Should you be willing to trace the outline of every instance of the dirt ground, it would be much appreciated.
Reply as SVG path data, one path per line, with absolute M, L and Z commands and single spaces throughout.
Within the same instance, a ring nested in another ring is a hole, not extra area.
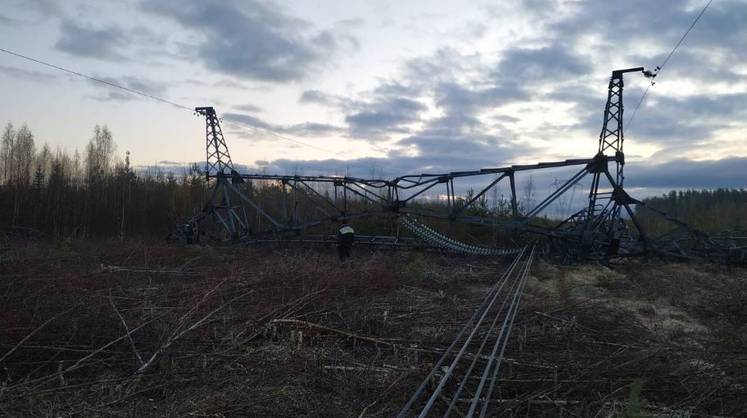
M 5 237 L 0 243 L 0 416 L 94 416 L 109 417 L 212 416 L 284 416 L 357 417 L 394 416 L 510 260 L 460 257 L 438 253 L 374 251 L 358 246 L 350 263 L 340 264 L 332 248 L 224 248 L 115 241 L 56 243 L 28 237 Z M 506 368 L 496 395 L 496 416 L 747 416 L 747 273 L 746 269 L 640 260 L 611 268 L 592 265 L 558 266 L 539 261 L 534 267 L 507 351 Z

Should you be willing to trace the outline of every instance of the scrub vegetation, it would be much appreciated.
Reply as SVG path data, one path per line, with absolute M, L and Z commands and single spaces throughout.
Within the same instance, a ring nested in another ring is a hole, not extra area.
M 353 263 L 340 264 L 332 248 L 178 246 L 131 240 L 54 241 L 28 230 L 5 230 L 0 245 L 0 304 L 0 416 L 392 416 L 400 408 L 510 260 L 462 257 L 425 252 L 374 251 L 355 246 Z M 747 414 L 744 403 L 747 332 L 747 275 L 745 269 L 685 264 L 633 262 L 615 267 L 535 264 L 507 351 L 503 374 L 496 396 L 497 414 L 518 416 L 737 416 Z

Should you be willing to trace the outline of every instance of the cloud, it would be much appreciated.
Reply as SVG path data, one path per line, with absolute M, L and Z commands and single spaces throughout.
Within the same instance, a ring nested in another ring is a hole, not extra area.
M 56 48 L 73 55 L 89 58 L 108 60 L 119 60 L 123 58 L 120 52 L 121 48 L 127 44 L 127 39 L 124 31 L 120 28 L 115 26 L 111 26 L 103 28 L 95 28 L 87 26 L 83 26 L 69 19 L 63 19 L 60 26 L 61 32 L 61 36 L 55 45 Z
M 417 118 L 421 123 L 419 129 L 397 142 L 396 147 L 418 154 L 420 166 L 431 170 L 439 168 L 435 164 L 440 162 L 448 166 L 461 169 L 483 165 L 492 165 L 509 161 L 519 155 L 532 151 L 532 147 L 509 140 L 508 132 L 496 128 L 500 122 L 483 118 L 483 114 L 501 106 L 528 99 L 527 92 L 513 81 L 494 80 L 489 77 L 490 65 L 467 57 L 461 60 L 458 52 L 450 50 L 439 50 L 432 60 L 420 59 L 407 65 L 407 71 L 402 79 L 384 83 L 374 91 L 379 94 L 393 94 L 397 92 L 405 92 L 415 97 L 431 97 L 438 116 L 425 119 Z M 475 80 L 457 80 L 456 74 L 451 74 L 452 65 L 456 65 L 462 71 L 477 73 Z M 435 64 L 447 66 L 441 72 Z M 440 74 L 424 78 L 425 74 Z M 412 116 L 421 116 L 412 111 Z
M 59 16 L 61 12 L 60 5 L 58 1 L 52 0 L 28 0 L 23 2 L 24 6 L 34 10 L 43 15 L 46 16 L 56 15 Z
M 348 115 L 344 118 L 350 129 L 351 135 L 358 137 L 373 139 L 388 134 L 396 132 L 408 132 L 406 125 L 416 121 L 420 119 L 420 114 L 428 108 L 424 105 L 417 101 L 403 97 L 396 97 L 394 98 L 386 98 L 363 105 L 364 109 Z
M 435 86 L 433 90 L 437 106 L 452 114 L 474 115 L 487 108 L 492 108 L 520 101 L 528 100 L 529 96 L 523 88 L 512 82 L 508 82 L 503 84 L 484 86 L 471 87 L 461 84 L 453 82 L 445 82 Z
M 344 112 L 349 136 L 378 142 L 396 138 L 386 158 L 357 160 L 344 166 L 364 173 L 369 172 L 372 165 L 386 172 L 398 175 L 406 172 L 460 170 L 499 165 L 537 151 L 531 145 L 513 140 L 511 134 L 500 126 L 507 121 L 483 116 L 501 106 L 528 99 L 528 92 L 514 80 L 493 78 L 494 67 L 477 56 L 463 54 L 455 49 L 438 49 L 432 54 L 405 61 L 398 76 L 383 80 L 371 90 L 362 92 L 352 99 L 316 90 L 307 90 L 302 93 L 299 102 L 325 106 Z M 312 167 L 320 170 L 324 167 L 315 162 Z M 472 74 L 473 78 L 464 79 L 464 74 Z
M 233 106 L 236 110 L 244 112 L 257 113 L 261 112 L 263 110 L 261 108 L 252 104 L 245 104 L 237 105 Z
M 529 81 L 533 82 L 542 81 L 575 78 L 587 74 L 590 68 L 587 60 L 583 60 L 578 56 L 567 46 L 559 44 L 554 44 L 550 46 L 535 49 L 521 48 L 512 48 L 502 53 L 495 76 L 505 79 L 521 80 L 525 83 Z
M 30 80 L 38 82 L 47 82 L 55 80 L 57 77 L 51 74 L 45 73 L 13 67 L 4 66 L 0 65 L 0 73 L 13 77 L 18 78 Z
M 373 171 L 395 175 L 417 172 L 460 170 L 494 166 L 507 163 L 529 151 L 534 151 L 531 146 L 515 142 L 505 137 L 487 133 L 488 129 L 471 112 L 492 104 L 500 95 L 492 89 L 482 89 L 474 97 L 464 98 L 471 95 L 460 92 L 458 99 L 443 93 L 440 106 L 447 110 L 444 116 L 424 121 L 423 126 L 397 142 L 394 149 L 390 150 L 385 158 L 364 158 L 347 161 L 334 160 L 316 161 L 306 161 L 278 160 L 262 167 L 270 172 L 295 173 L 302 169 L 306 174 L 338 174 L 343 170 L 351 175 L 366 176 Z M 343 134 L 348 130 L 352 133 L 375 135 L 387 135 L 397 131 L 406 132 L 406 124 L 420 119 L 416 116 L 427 108 L 422 103 L 401 97 L 378 97 L 377 101 L 367 102 L 352 101 L 361 110 L 350 114 L 346 119 L 349 125 L 346 129 L 342 127 L 311 123 L 289 126 L 274 126 L 251 115 L 226 114 L 223 118 L 254 126 L 297 135 Z M 315 91 L 303 93 L 303 100 L 307 101 L 340 104 L 335 100 L 331 100 L 329 96 Z M 458 104 L 470 102 L 468 113 Z M 455 91 L 447 88 L 443 92 Z M 513 91 L 509 96 L 514 97 Z
M 716 160 L 696 161 L 680 159 L 658 164 L 631 163 L 626 166 L 626 187 L 640 187 L 674 189 L 695 188 L 712 188 L 725 187 L 742 188 L 747 187 L 747 157 Z
M 247 126 L 270 130 L 274 130 L 273 126 L 263 120 L 256 117 L 249 115 L 245 114 L 229 113 L 231 112 L 222 114 L 222 119 L 228 122 L 246 126 Z
M 234 124 L 241 128 L 252 127 L 279 134 L 285 134 L 306 137 L 304 136 L 315 137 L 342 133 L 346 129 L 328 124 L 310 122 L 288 125 L 278 125 L 272 124 L 254 116 L 246 114 L 230 113 L 226 113 L 222 115 L 224 121 Z
M 692 22 L 701 9 L 701 5 L 683 0 L 668 3 L 667 7 L 652 9 L 646 0 L 632 0 L 623 2 L 583 2 L 571 3 L 572 12 L 569 16 L 550 25 L 548 37 L 566 39 L 575 41 L 591 35 L 596 39 L 595 45 L 606 48 L 606 52 L 597 53 L 596 56 L 625 57 L 631 50 L 635 54 L 644 49 L 668 53 Z M 713 3 L 681 46 L 682 50 L 694 49 L 703 54 L 715 52 L 723 53 L 733 58 L 746 56 L 743 46 L 747 31 L 744 24 L 744 17 L 747 12 L 747 2 L 727 0 Z M 663 62 L 659 60 L 647 63 L 656 65 Z M 644 62 L 636 62 L 629 65 L 647 64 Z
M 341 109 L 350 108 L 356 106 L 360 106 L 360 103 L 345 97 L 330 94 L 317 90 L 304 90 L 299 98 L 299 103 L 306 104 L 316 104 Z
M 685 48 L 694 48 L 700 52 L 717 51 L 725 53 L 730 60 L 744 60 L 747 56 L 747 52 L 744 47 L 745 39 L 747 39 L 747 28 L 744 23 L 747 15 L 747 3 L 739 0 L 713 2 L 686 40 Z M 688 7 L 688 3 L 684 3 L 685 6 L 675 11 L 678 15 L 677 20 L 683 23 L 688 22 L 694 18 L 696 14 L 700 12 L 700 6 Z M 676 30 L 682 31 L 686 26 L 681 26 L 672 31 L 675 36 L 669 39 L 676 37 Z
M 305 90 L 298 102 L 326 106 L 344 113 L 351 136 L 366 136 L 372 140 L 401 138 L 389 157 L 424 168 L 441 161 L 448 166 L 495 162 L 532 154 L 538 151 L 515 137 L 551 141 L 559 135 L 589 135 L 592 142 L 601 129 L 608 74 L 615 68 L 661 63 L 701 8 L 686 1 L 673 3 L 669 8 L 651 10 L 643 0 L 610 4 L 590 2 L 563 2 L 552 0 L 523 1 L 520 7 L 538 29 L 528 35 L 529 41 L 511 45 L 497 51 L 495 60 L 453 48 L 444 48 L 406 60 L 397 73 L 381 80 L 372 88 L 348 98 L 318 90 Z M 739 86 L 747 81 L 743 42 L 747 37 L 747 28 L 740 19 L 747 11 L 747 3 L 728 1 L 713 4 L 665 68 L 664 77 L 652 90 L 636 116 L 632 129 L 635 140 L 681 150 L 714 143 L 717 131 L 745 118 L 747 98 Z M 735 85 L 734 91 L 728 94 L 684 89 L 671 96 L 656 94 L 660 84 L 672 81 L 672 85 L 684 82 L 706 86 L 713 82 Z M 645 82 L 630 78 L 626 87 L 626 121 L 631 115 Z M 424 109 L 403 112 L 390 104 L 395 100 L 424 104 Z M 500 107 L 521 102 L 527 105 L 503 111 Z M 438 159 L 438 155 L 450 155 L 451 159 Z M 401 159 L 395 152 L 406 154 Z
M 0 15 L 0 24 L 5 25 L 14 25 L 18 23 L 19 23 L 16 19 L 10 18 L 6 16 L 2 15 Z
M 187 0 L 183 1 L 158 0 L 141 2 L 141 8 L 148 12 L 173 19 L 183 26 L 201 35 L 196 45 L 189 45 L 190 50 L 196 47 L 194 55 L 210 69 L 235 76 L 273 82 L 283 82 L 303 79 L 313 70 L 322 70 L 332 54 L 349 42 L 353 37 L 340 35 L 334 30 L 314 31 L 308 22 L 285 14 L 278 7 L 254 0 L 237 2 L 210 0 Z
M 651 9 L 644 0 L 608 3 L 600 2 L 572 2 L 562 3 L 552 0 L 536 0 L 522 4 L 532 12 L 550 11 L 539 16 L 538 23 L 546 29 L 533 43 L 541 47 L 507 49 L 502 52 L 498 70 L 505 75 L 518 78 L 531 92 L 530 98 L 574 104 L 572 116 L 578 121 L 571 127 L 590 134 L 600 131 L 604 94 L 599 76 L 616 68 L 638 66 L 652 67 L 663 62 L 673 47 L 700 11 L 702 5 L 686 1 L 673 2 L 665 8 Z M 639 110 L 631 130 L 638 140 L 685 149 L 690 145 L 712 143 L 716 131 L 736 120 L 743 119 L 746 106 L 742 85 L 747 81 L 744 41 L 747 37 L 747 28 L 742 17 L 747 13 L 747 2 L 727 1 L 713 3 L 667 64 Z M 643 92 L 638 81 L 630 76 L 626 78 L 626 123 Z M 659 91 L 678 84 L 704 87 L 679 89 L 674 96 L 661 95 Z M 715 84 L 734 86 L 734 92 L 729 94 L 707 92 Z
M 475 56 L 465 55 L 453 49 L 446 48 L 437 50 L 433 54 L 408 60 L 402 65 L 400 74 L 390 79 L 386 79 L 370 90 L 359 93 L 355 98 L 348 98 L 316 90 L 305 90 L 299 98 L 299 103 L 310 103 L 329 107 L 344 113 L 349 136 L 374 141 L 387 140 L 407 133 L 413 138 L 397 145 L 427 147 L 427 138 L 442 137 L 449 134 L 459 134 L 469 127 L 469 138 L 462 136 L 455 138 L 463 143 L 484 136 L 489 130 L 479 119 L 481 113 L 487 110 L 528 98 L 526 91 L 514 81 L 490 79 L 491 67 Z M 465 73 L 477 74 L 474 80 L 455 81 Z M 435 105 L 432 109 L 427 106 L 428 101 Z M 444 115 L 433 118 L 434 113 Z M 457 124 L 449 127 L 445 123 Z
M 414 152 L 420 159 L 419 164 L 423 169 L 436 170 L 454 169 L 455 170 L 470 169 L 507 164 L 521 156 L 535 151 L 531 146 L 513 141 L 503 132 L 489 134 L 489 129 L 477 118 L 472 114 L 460 112 L 449 112 L 445 116 L 429 120 L 420 131 L 399 141 L 396 145 L 403 150 Z M 398 150 L 390 152 L 390 158 L 394 158 Z
M 744 119 L 747 115 L 747 93 L 735 93 L 731 94 L 710 95 L 696 94 L 679 98 L 663 96 L 656 96 L 648 99 L 648 103 L 640 108 L 637 114 L 632 128 L 637 136 L 643 137 L 647 142 L 656 143 L 665 143 L 669 145 L 692 143 L 699 141 L 709 140 L 716 131 L 728 125 L 729 121 Z
M 304 90 L 299 99 L 299 103 L 315 103 L 328 105 L 334 103 L 334 102 L 330 96 L 318 90 Z
M 0 15 L 0 24 L 5 24 L 20 27 L 30 25 L 36 25 L 50 18 L 55 18 L 62 15 L 60 2 L 56 0 L 6 0 L 3 4 L 3 12 L 8 14 Z
M 317 90 L 304 90 L 297 101 L 301 104 L 309 104 L 318 105 L 330 108 L 340 113 L 347 114 L 361 112 L 369 106 L 377 106 L 377 102 L 382 99 L 369 92 L 364 93 L 363 96 L 368 98 L 368 102 L 366 99 L 357 99 L 328 93 Z
M 380 74 L 377 82 L 344 85 L 321 78 L 319 86 L 334 86 L 337 90 L 310 89 L 299 92 L 298 104 L 329 108 L 340 115 L 339 123 L 269 121 L 259 116 L 262 109 L 250 103 L 235 105 L 225 120 L 287 135 L 315 137 L 340 136 L 366 139 L 379 146 L 392 146 L 386 158 L 348 161 L 327 160 L 331 167 L 352 167 L 364 174 L 370 172 L 372 165 L 396 174 L 414 171 L 447 171 L 505 164 L 541 153 L 545 155 L 567 152 L 553 144 L 548 151 L 537 150 L 538 143 L 568 135 L 567 143 L 585 135 L 592 146 L 601 127 L 608 73 L 615 68 L 661 63 L 702 6 L 682 0 L 654 10 L 643 0 L 615 3 L 553 0 L 527 0 L 509 6 L 494 6 L 492 16 L 483 13 L 473 39 L 451 39 L 447 47 L 424 42 L 423 52 L 412 53 L 392 74 Z M 63 18 L 58 48 L 77 55 L 120 59 L 125 52 L 135 52 L 139 45 L 171 43 L 172 51 L 179 47 L 181 58 L 202 64 L 221 75 L 206 78 L 206 86 L 221 78 L 240 83 L 242 88 L 262 86 L 269 95 L 275 86 L 250 80 L 291 84 L 328 69 L 339 52 L 359 48 L 357 39 L 349 34 L 365 24 L 359 20 L 342 21 L 322 27 L 273 3 L 260 0 L 183 0 L 139 0 L 141 8 L 161 21 L 175 21 L 164 42 L 135 37 L 131 25 L 119 27 L 103 22 L 90 26 Z M 664 151 L 651 160 L 676 158 L 694 147 L 719 146 L 720 128 L 738 130 L 747 108 L 747 47 L 747 25 L 743 25 L 747 2 L 722 0 L 713 4 L 670 61 L 626 132 L 637 142 L 651 144 Z M 646 82 L 626 76 L 626 121 L 630 116 Z M 130 96 L 114 91 L 101 100 L 129 100 Z M 367 89 L 348 96 L 333 93 L 353 89 L 357 85 L 367 85 Z M 659 93 L 668 82 L 678 87 L 671 97 Z M 324 171 L 323 162 L 299 162 Z M 657 175 L 641 165 L 643 179 Z M 158 86 L 142 85 L 138 89 L 157 91 Z M 673 172 L 675 167 L 665 166 L 663 172 Z M 480 46 L 490 44 L 490 52 Z
M 735 93 L 709 94 L 696 92 L 685 95 L 670 96 L 659 93 L 656 86 L 651 88 L 642 104 L 637 111 L 635 109 L 644 91 L 642 86 L 631 83 L 625 89 L 624 95 L 625 99 L 624 128 L 626 137 L 634 137 L 635 142 L 664 146 L 669 150 L 676 148 L 684 152 L 689 146 L 702 145 L 712 141 L 719 130 L 731 126 L 747 117 L 747 93 Z M 569 127 L 587 135 L 598 135 L 603 121 L 603 112 L 606 96 L 596 94 L 585 86 L 570 84 L 558 88 L 548 94 L 536 96 L 560 102 L 573 104 L 573 116 L 578 120 Z M 678 155 L 670 154 L 669 159 Z
M 97 78 L 110 83 L 155 96 L 163 96 L 169 86 L 165 83 L 141 77 L 127 76 L 117 78 L 100 76 Z M 102 93 L 93 98 L 102 101 L 128 101 L 138 99 L 142 99 L 142 97 L 113 87 L 105 87 L 101 89 Z M 89 82 L 97 87 L 103 86 L 97 82 L 91 81 Z
M 328 159 L 324 160 L 300 160 L 280 159 L 271 161 L 265 166 L 268 172 L 287 174 L 323 175 L 346 175 L 360 177 L 375 177 L 391 179 L 401 175 L 428 171 L 443 162 L 443 160 L 417 157 L 396 156 L 384 158 L 369 157 L 347 160 Z
M 329 124 L 309 122 L 297 124 L 281 128 L 281 132 L 283 132 L 299 136 L 318 136 L 338 134 L 345 131 L 343 128 Z

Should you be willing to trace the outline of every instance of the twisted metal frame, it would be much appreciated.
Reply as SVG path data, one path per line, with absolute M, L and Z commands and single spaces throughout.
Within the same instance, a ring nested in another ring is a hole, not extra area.
M 642 67 L 612 71 L 597 154 L 592 159 L 579 159 L 444 173 L 409 174 L 391 179 L 364 178 L 345 176 L 318 176 L 239 173 L 234 167 L 214 107 L 202 107 L 194 109 L 206 118 L 206 179 L 214 182 L 213 191 L 201 215 L 191 221 L 200 223 L 213 218 L 225 237 L 238 242 L 254 242 L 268 236 L 281 237 L 288 234 L 301 235 L 309 228 L 342 220 L 392 214 L 399 215 L 401 224 L 426 243 L 446 250 L 470 254 L 497 255 L 516 253 L 515 247 L 510 249 L 476 246 L 452 240 L 423 224 L 422 219 L 431 218 L 500 228 L 514 235 L 531 234 L 546 237 L 551 249 L 576 258 L 603 259 L 653 253 L 683 257 L 719 255 L 732 258 L 735 246 L 727 241 L 710 239 L 681 222 L 653 209 L 648 208 L 674 225 L 675 231 L 653 238 L 648 235 L 632 207 L 647 208 L 644 203 L 630 196 L 624 189 L 623 78 L 624 73 L 640 72 L 646 74 Z M 516 173 L 551 169 L 561 167 L 581 167 L 578 171 L 532 207 L 523 212 L 519 210 L 515 178 Z M 567 218 L 550 226 L 537 221 L 550 206 L 587 176 L 592 176 L 587 206 Z M 510 216 L 502 217 L 476 215 L 470 209 L 502 182 L 507 182 L 510 193 Z M 281 208 L 270 209 L 243 184 L 263 181 L 276 187 L 282 202 Z M 459 181 L 473 183 L 486 178 L 488 183 L 467 200 L 456 192 Z M 446 189 L 442 196 L 446 203 L 435 208 L 420 204 L 418 200 L 427 192 Z M 744 248 L 736 248 L 744 260 Z

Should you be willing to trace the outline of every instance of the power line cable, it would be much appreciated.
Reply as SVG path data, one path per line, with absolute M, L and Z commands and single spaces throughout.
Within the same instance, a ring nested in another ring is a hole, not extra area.
M 254 125 L 228 117 L 224 117 L 221 119 L 231 125 L 245 128 L 247 127 L 251 128 L 255 130 L 260 130 L 265 132 L 273 136 L 284 140 L 320 150 L 334 155 L 338 155 L 343 153 L 345 151 L 335 151 L 319 146 L 311 144 L 288 137 L 277 133 L 273 130 L 268 128 Z
M 655 72 L 656 76 L 660 75 L 661 71 L 669 61 L 673 55 L 680 46 L 711 4 L 713 0 L 709 0 L 701 10 L 699 14 L 695 18 L 691 24 L 678 41 L 669 53 L 663 62 L 663 63 L 658 66 Z M 649 90 L 649 89 L 656 83 L 652 80 L 647 87 L 633 111 L 627 123 L 627 129 L 629 130 L 639 108 L 643 102 Z
M 9 50 L 0 47 L 1 52 L 41 65 L 92 81 L 125 91 L 132 94 L 138 95 L 188 111 L 194 114 L 194 108 L 178 103 L 135 89 L 131 88 L 109 81 L 76 71 L 56 65 L 52 63 L 38 59 Z M 337 155 L 343 152 L 337 152 L 282 135 L 278 134 L 269 128 L 248 124 L 248 123 L 230 119 L 229 121 L 240 127 L 249 127 L 253 129 L 265 131 L 271 135 L 284 140 Z
M 627 122 L 626 127 L 627 130 L 630 131 L 631 125 L 637 112 L 644 100 L 649 90 L 653 85 L 653 81 L 649 83 L 644 92 L 641 96 L 630 117 Z
M 191 113 L 195 110 L 181 104 L 170 101 L 139 90 L 134 89 L 118 84 L 98 78 L 72 70 L 44 61 L 5 49 L 0 48 L 0 51 L 26 60 L 64 72 L 96 82 L 100 83 L 129 92 L 129 93 L 139 95 L 183 109 L 189 110 Z
M 668 62 L 672 56 L 703 15 L 712 2 L 714 0 L 709 0 L 699 13 L 685 33 L 682 36 L 668 55 L 664 61 L 659 67 L 657 74 L 661 72 L 661 71 Z

